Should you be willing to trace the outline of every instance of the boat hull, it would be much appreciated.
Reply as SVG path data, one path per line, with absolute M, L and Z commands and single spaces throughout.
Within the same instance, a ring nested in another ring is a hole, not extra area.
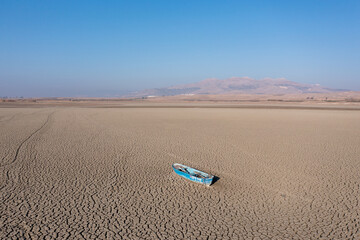
M 214 176 L 203 172 L 193 168 L 180 164 L 173 164 L 172 167 L 175 173 L 182 177 L 191 181 L 203 184 L 207 186 L 209 186 L 212 184 Z M 186 171 L 183 170 L 185 169 Z M 200 177 L 197 176 L 202 176 Z

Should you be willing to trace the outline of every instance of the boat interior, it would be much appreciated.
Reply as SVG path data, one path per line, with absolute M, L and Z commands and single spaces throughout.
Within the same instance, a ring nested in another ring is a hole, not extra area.
M 183 166 L 179 165 L 174 165 L 175 169 L 176 169 L 182 172 L 187 173 L 193 176 L 200 178 L 206 178 L 211 177 L 208 174 L 197 171 L 191 168 L 187 168 Z

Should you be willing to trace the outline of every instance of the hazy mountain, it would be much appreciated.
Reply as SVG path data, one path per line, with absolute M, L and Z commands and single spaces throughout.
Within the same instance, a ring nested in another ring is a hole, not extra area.
M 164 88 L 149 89 L 132 94 L 137 97 L 148 96 L 168 96 L 186 94 L 290 94 L 313 93 L 326 93 L 342 91 L 346 91 L 347 90 L 336 89 L 332 89 L 320 86 L 319 84 L 304 84 L 290 81 L 283 78 L 275 79 L 267 78 L 260 80 L 253 79 L 248 77 L 233 77 L 225 80 L 213 79 L 208 79 L 195 83 L 175 86 Z

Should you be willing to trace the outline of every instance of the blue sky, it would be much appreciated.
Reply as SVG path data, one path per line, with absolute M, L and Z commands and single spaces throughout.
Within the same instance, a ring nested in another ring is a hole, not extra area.
M 0 4 L 0 96 L 23 96 L 27 97 L 64 96 L 114 96 L 130 90 L 159 87 L 195 82 L 208 78 L 216 78 L 223 79 L 234 76 L 247 76 L 258 79 L 268 77 L 277 78 L 284 77 L 290 80 L 305 83 L 318 83 L 328 87 L 360 90 L 360 1 L 307 0 L 299 1 L 218 1 L 162 0 L 135 1 L 32 1 L 2 0 Z

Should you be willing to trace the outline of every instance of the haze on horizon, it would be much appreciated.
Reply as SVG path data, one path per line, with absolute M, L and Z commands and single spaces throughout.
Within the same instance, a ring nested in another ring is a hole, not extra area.
M 329 0 L 281 1 L 104 1 L 86 1 L 1 1 L 0 9 L 0 96 L 49 97 L 96 96 L 117 96 L 127 91 L 131 91 L 197 82 L 209 78 L 225 79 L 234 76 L 248 76 L 256 79 L 269 78 L 283 78 L 301 83 L 320 84 L 327 87 L 355 90 L 360 91 L 360 2 L 356 0 L 342 1 Z

